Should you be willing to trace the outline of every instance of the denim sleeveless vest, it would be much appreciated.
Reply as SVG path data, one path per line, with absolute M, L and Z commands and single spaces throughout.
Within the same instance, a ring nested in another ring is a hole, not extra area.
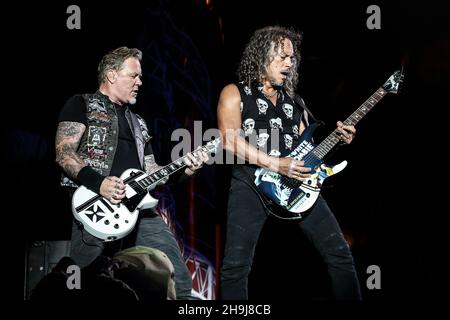
M 82 137 L 77 152 L 86 163 L 103 176 L 108 176 L 112 166 L 118 142 L 118 119 L 114 105 L 110 100 L 98 90 L 95 94 L 84 94 L 83 97 L 86 103 L 86 115 L 88 124 Z M 139 158 L 142 168 L 144 168 L 144 151 L 145 145 L 151 138 L 144 120 L 139 116 L 133 113 L 126 106 L 125 116 L 129 124 L 135 138 Z M 73 181 L 63 173 L 61 180 L 61 186 L 78 187 L 77 183 Z

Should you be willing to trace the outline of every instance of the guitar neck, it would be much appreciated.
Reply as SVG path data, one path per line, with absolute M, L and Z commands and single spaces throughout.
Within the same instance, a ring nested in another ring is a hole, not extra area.
M 138 181 L 139 186 L 146 189 L 150 188 L 154 184 L 176 172 L 186 167 L 187 167 L 184 160 L 188 158 L 188 154 L 182 157 L 165 166 L 153 173 L 148 175 L 144 178 Z M 205 145 L 202 148 L 203 151 L 208 153 L 211 151 Z
M 344 121 L 343 120 L 344 125 L 356 125 L 388 92 L 381 87 L 373 94 L 356 110 Z M 336 128 L 332 133 L 313 149 L 312 151 L 317 158 L 322 159 L 340 142 L 340 133 Z

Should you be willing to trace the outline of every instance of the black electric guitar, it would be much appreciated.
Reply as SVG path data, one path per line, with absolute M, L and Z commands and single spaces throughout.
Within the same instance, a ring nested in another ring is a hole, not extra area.
M 299 181 L 262 168 L 256 169 L 254 182 L 263 196 L 263 200 L 274 216 L 284 219 L 300 219 L 304 217 L 306 211 L 311 208 L 318 198 L 322 185 L 325 179 L 343 170 L 347 164 L 347 160 L 333 166 L 329 166 L 323 163 L 323 158 L 337 145 L 340 140 L 340 135 L 336 128 L 326 139 L 316 146 L 312 141 L 312 136 L 319 124 L 313 123 L 305 129 L 300 138 L 300 144 L 287 156 L 304 161 L 306 167 L 311 168 L 311 176 L 304 182 Z M 344 125 L 355 125 L 384 97 L 389 93 L 398 93 L 401 84 L 403 80 L 403 73 L 400 71 L 395 71 L 390 78 L 355 111 L 344 121 Z

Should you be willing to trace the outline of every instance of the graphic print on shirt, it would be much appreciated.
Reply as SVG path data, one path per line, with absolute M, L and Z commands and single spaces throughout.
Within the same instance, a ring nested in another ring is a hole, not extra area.
M 254 126 L 255 128 L 255 123 L 254 119 L 250 118 L 247 118 L 243 123 L 243 127 L 245 135 L 246 136 L 248 136 L 252 134 L 253 132 Z
M 268 108 L 268 103 L 265 101 L 259 98 L 256 101 L 258 106 L 259 114 L 259 115 L 264 114 L 265 116 Z
M 90 146 L 96 146 L 100 145 L 104 142 L 106 135 L 106 128 L 102 127 L 93 126 L 89 126 L 88 136 L 88 140 L 87 145 Z
M 293 119 L 293 106 L 291 104 L 285 103 L 284 103 L 282 107 L 282 109 L 286 115 L 287 118 L 289 119 Z
M 269 120 L 270 128 L 275 130 L 280 129 L 282 129 L 282 122 L 281 118 L 277 117 L 278 118 L 273 118 Z
M 269 137 L 269 134 L 267 133 L 262 133 L 258 135 L 257 140 L 257 145 L 259 148 L 263 148 L 265 145 Z
M 89 108 L 91 112 L 94 112 L 107 113 L 105 104 L 100 99 L 93 97 L 89 102 Z
M 292 150 L 292 145 L 293 139 L 291 135 L 287 134 L 284 135 L 285 148 L 290 150 L 291 148 Z

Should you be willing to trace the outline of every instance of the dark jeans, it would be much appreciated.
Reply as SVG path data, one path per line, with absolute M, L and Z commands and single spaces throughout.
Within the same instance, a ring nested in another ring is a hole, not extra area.
M 162 251 L 168 256 L 174 266 L 175 274 L 175 286 L 177 299 L 191 299 L 192 280 L 191 275 L 185 264 L 179 247 L 173 234 L 167 225 L 158 214 L 144 217 L 138 220 L 135 231 L 125 238 L 135 236 L 134 245 L 154 248 Z M 104 243 L 99 239 L 91 235 L 86 230 L 80 231 L 74 221 L 72 229 L 71 252 L 71 258 L 81 267 L 87 266 L 97 257 L 102 254 L 105 247 Z M 83 234 L 84 243 L 82 241 Z M 126 247 L 120 248 L 125 249 Z
M 227 300 L 231 299 L 242 300 L 248 299 L 248 278 L 251 268 L 257 242 L 261 231 L 267 217 L 265 210 L 256 194 L 244 181 L 248 181 L 248 177 L 243 176 L 234 170 L 230 188 L 226 240 L 224 258 L 221 270 L 221 299 Z M 347 299 L 361 299 L 360 290 L 353 259 L 350 249 L 334 216 L 323 198 L 319 197 L 311 212 L 304 220 L 299 223 L 300 228 L 318 251 L 327 265 L 335 298 L 340 300 Z

